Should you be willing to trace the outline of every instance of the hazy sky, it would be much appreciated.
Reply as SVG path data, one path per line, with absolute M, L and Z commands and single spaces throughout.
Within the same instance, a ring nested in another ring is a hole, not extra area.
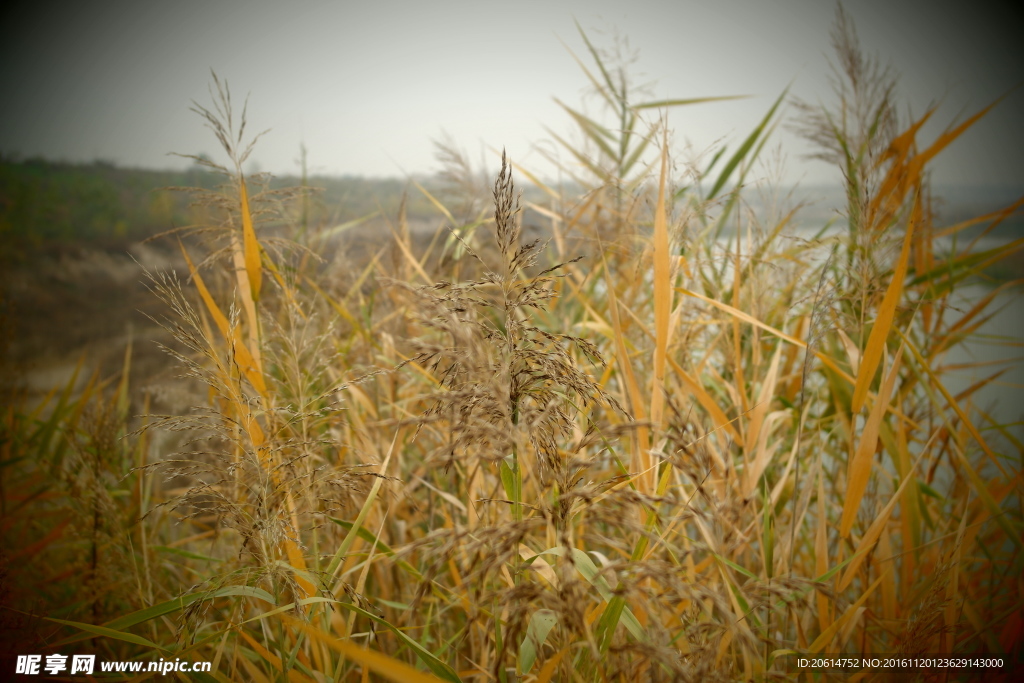
M 633 70 L 657 99 L 742 94 L 750 99 L 672 109 L 675 149 L 702 152 L 717 143 L 741 140 L 788 84 L 803 99 L 832 101 L 828 81 L 829 33 L 836 5 L 813 0 L 568 0 L 485 2 L 360 0 L 356 2 L 162 2 L 109 0 L 102 2 L 35 2 L 30 9 L 3 9 L 5 33 L 0 64 L 0 152 L 76 161 L 99 159 L 143 167 L 180 167 L 188 164 L 167 153 L 205 153 L 224 161 L 214 137 L 188 109 L 192 100 L 209 106 L 210 69 L 228 81 L 239 106 L 248 93 L 250 130 L 272 129 L 258 144 L 252 159 L 261 170 L 295 174 L 300 144 L 306 142 L 312 172 L 391 176 L 437 170 L 432 141 L 447 133 L 478 163 L 491 147 L 506 147 L 514 159 L 547 173 L 535 148 L 550 144 L 544 126 L 562 135 L 571 132 L 570 121 L 551 98 L 598 113 L 595 99 L 584 100 L 588 82 L 568 50 L 592 64 L 573 22 L 577 20 L 598 46 L 609 47 L 617 30 L 639 54 Z M 1020 3 L 860 0 L 845 3 L 867 53 L 878 55 L 898 72 L 902 113 L 922 114 L 933 101 L 943 104 L 923 137 L 927 142 L 954 118 L 969 115 L 1024 80 Z M 936 182 L 1024 184 L 1024 88 L 1020 88 L 938 160 Z M 782 130 L 776 138 L 786 152 L 783 180 L 810 183 L 833 177 L 823 163 L 800 160 L 807 148 Z

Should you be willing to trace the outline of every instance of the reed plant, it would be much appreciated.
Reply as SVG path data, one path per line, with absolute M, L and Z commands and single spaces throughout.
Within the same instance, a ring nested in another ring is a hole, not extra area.
M 241 171 L 248 152 L 244 111 L 236 126 L 228 88 L 215 77 L 212 108 L 195 107 L 224 147 L 232 164 L 219 168 L 225 185 L 196 194 L 208 213 L 182 246 L 189 284 L 168 273 L 151 276 L 178 344 L 168 352 L 202 388 L 202 407 L 129 426 L 127 362 L 109 413 L 99 388 L 59 394 L 49 417 L 9 410 L 4 423 L 4 529 L 9 538 L 29 510 L 38 511 L 34 550 L 65 558 L 91 537 L 95 572 L 81 584 L 49 576 L 46 589 L 90 585 L 85 603 L 54 593 L 48 625 L 62 630 L 57 648 L 89 641 L 117 658 L 165 657 L 213 661 L 212 680 L 299 681 L 548 681 L 797 679 L 794 656 L 815 654 L 985 652 L 1021 663 L 1020 433 L 979 410 L 971 398 L 999 372 L 953 396 L 943 355 L 970 338 L 987 316 L 998 290 L 957 314 L 954 293 L 987 266 L 1024 246 L 1020 239 L 997 251 L 943 250 L 940 239 L 981 221 L 993 226 L 1018 207 L 953 226 L 935 226 L 926 176 L 932 158 L 984 115 L 987 108 L 919 148 L 921 120 L 900 120 L 892 77 L 863 56 L 841 9 L 833 37 L 837 52 L 836 103 L 824 107 L 795 102 L 801 129 L 843 171 L 848 199 L 843 222 L 799 233 L 799 205 L 758 213 L 748 199 L 759 156 L 780 118 L 783 92 L 738 147 L 674 171 L 667 111 L 709 99 L 642 100 L 627 72 L 581 34 L 590 62 L 580 60 L 604 113 L 563 106 L 580 135 L 577 143 L 560 136 L 573 188 L 548 184 L 503 156 L 490 198 L 482 198 L 477 175 L 449 143 L 441 148 L 463 200 L 414 188 L 438 209 L 443 227 L 428 246 L 414 242 L 403 210 L 389 218 L 393 239 L 365 258 L 324 263 L 307 247 L 327 244 L 329 230 L 277 207 L 305 192 L 271 192 Z M 18 496 L 49 466 L 65 491 L 89 490 L 75 498 Z M 156 429 L 186 434 L 177 453 L 150 452 Z M 93 523 L 74 543 L 59 533 L 62 514 Z M 542 200 L 522 202 L 512 175 L 533 182 Z M 548 223 L 543 238 L 525 237 L 523 215 Z M 14 458 L 33 458 L 34 467 L 15 469 Z

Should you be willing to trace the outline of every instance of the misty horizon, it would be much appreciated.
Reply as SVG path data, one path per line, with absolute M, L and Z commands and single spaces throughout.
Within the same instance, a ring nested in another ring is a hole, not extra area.
M 0 82 L 9 104 L 0 114 L 0 152 L 80 163 L 102 158 L 123 167 L 183 169 L 191 162 L 169 155 L 209 153 L 218 162 L 217 142 L 189 107 L 210 105 L 211 69 L 230 85 L 237 110 L 248 97 L 249 132 L 266 131 L 245 170 L 297 176 L 300 145 L 308 147 L 310 175 L 386 178 L 429 175 L 437 168 L 433 143 L 447 134 L 475 165 L 492 164 L 503 146 L 516 161 L 550 179 L 554 172 L 538 150 L 556 151 L 548 131 L 563 135 L 573 124 L 554 99 L 597 117 L 601 113 L 575 58 L 593 68 L 578 26 L 600 51 L 620 52 L 642 100 L 742 95 L 746 98 L 669 109 L 669 127 L 675 130 L 673 154 L 681 162 L 708 158 L 724 144 L 734 150 L 783 91 L 812 103 L 835 101 L 829 85 L 834 4 L 793 1 L 706 3 L 641 2 L 630 7 L 573 0 L 549 5 L 521 5 L 518 11 L 498 11 L 491 6 L 450 2 L 427 9 L 402 3 L 349 8 L 315 1 L 285 6 L 273 2 L 163 5 L 117 2 L 70 7 L 54 13 L 39 5 L 8 16 L 19 30 L 3 48 Z M 1014 37 L 1015 15 L 1006 5 L 869 1 L 848 5 L 864 53 L 899 76 L 895 99 L 904 123 L 939 107 L 919 135 L 921 145 L 1004 95 L 991 112 L 935 160 L 934 181 L 950 185 L 1024 185 L 1024 92 L 1014 87 L 1024 81 L 1024 49 Z M 814 149 L 782 124 L 764 151 L 769 158 L 778 145 L 788 153 L 773 161 L 785 185 L 830 184 L 841 179 L 833 167 L 803 158 Z

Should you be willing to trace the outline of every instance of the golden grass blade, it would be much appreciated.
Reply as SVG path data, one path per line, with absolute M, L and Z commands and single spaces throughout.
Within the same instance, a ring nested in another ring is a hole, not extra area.
M 770 413 L 759 426 L 759 435 L 754 444 L 750 453 L 752 459 L 749 463 L 747 472 L 744 478 L 743 492 L 745 496 L 751 495 L 757 487 L 762 475 L 776 453 L 781 442 L 776 440 L 769 449 L 767 440 L 777 423 L 791 416 L 787 409 Z
M 684 370 L 675 359 L 669 357 L 669 364 L 681 379 L 688 390 L 696 397 L 698 402 L 709 414 L 716 429 L 723 429 L 735 440 L 739 441 L 739 433 L 729 418 L 717 403 L 697 380 Z
M 980 271 L 1000 261 L 1005 259 L 1014 253 L 1024 248 L 1024 238 L 1019 238 L 1011 242 L 1001 246 L 997 249 L 986 252 L 989 255 L 974 266 L 975 270 Z
M 967 512 L 969 508 L 966 499 L 953 546 L 953 551 L 950 563 L 949 578 L 946 588 L 946 606 L 944 612 L 945 629 L 942 634 L 942 642 L 940 646 L 943 651 L 953 652 L 953 645 L 956 641 L 957 614 L 960 608 L 960 595 L 959 576 L 960 566 L 963 549 L 963 542 L 968 516 Z
M 194 266 L 183 244 L 179 240 L 179 244 L 192 278 L 215 323 L 226 341 L 230 338 L 229 327 L 229 323 L 207 289 L 203 280 Z
M 232 332 L 228 321 L 215 302 L 189 256 L 183 245 L 179 241 L 179 245 L 184 256 L 192 278 L 208 310 L 225 340 L 234 350 L 239 366 L 246 377 L 257 391 L 263 396 L 267 396 L 267 388 L 262 374 L 249 350 L 236 331 Z
M 1011 281 L 994 288 L 984 296 L 977 301 L 973 307 L 963 314 L 961 318 L 947 328 L 946 337 L 953 337 L 958 332 L 965 329 L 976 317 L 986 310 L 993 300 L 1006 289 L 1010 287 L 1015 286 L 1018 282 Z M 984 316 L 983 321 L 989 320 L 995 314 Z M 946 348 L 947 344 L 936 345 L 940 350 Z M 971 331 L 977 328 L 971 326 Z
M 651 401 L 651 420 L 656 428 L 660 428 L 664 403 L 665 365 L 671 332 L 669 322 L 672 305 L 672 289 L 668 232 L 665 200 L 668 160 L 667 133 L 663 133 L 661 156 L 661 166 L 654 220 L 654 232 L 653 239 L 655 339 L 654 359 Z M 653 490 L 652 486 L 642 491 L 648 494 Z
M 249 660 L 249 658 L 243 655 L 239 656 L 236 650 L 236 661 L 239 661 L 251 679 L 255 683 L 272 683 L 272 681 L 258 669 L 254 663 Z
M 878 221 L 877 215 L 882 203 L 886 202 L 886 215 L 891 214 L 902 201 L 907 188 L 917 179 L 906 166 L 906 159 L 910 155 L 917 133 L 935 111 L 934 107 L 893 140 L 887 152 L 880 158 L 879 163 L 890 161 L 890 167 L 878 190 L 869 205 L 869 226 L 881 229 L 887 226 L 887 218 Z
M 960 222 L 937 231 L 934 236 L 937 238 L 944 237 L 954 234 L 979 223 L 990 221 L 998 223 L 1013 214 L 1024 205 L 1024 195 L 1012 204 L 1003 209 Z
M 999 506 L 999 502 L 992 494 L 985 482 L 971 465 L 959 447 L 954 444 L 954 450 L 961 465 L 964 469 L 975 490 L 989 513 L 1003 529 L 1018 548 L 1024 548 L 1024 541 L 1021 537 L 1019 531 L 1010 524 L 1005 513 Z M 1003 492 L 1004 497 L 1009 489 Z M 1021 479 L 1018 474 L 1017 480 Z
M 902 331 L 896 328 L 906 345 L 912 352 L 918 365 L 928 376 L 933 386 L 937 388 L 960 419 L 963 425 L 1001 473 L 1007 480 L 1011 477 L 979 431 L 960 406 L 958 402 L 947 390 L 941 380 L 933 371 L 917 350 L 913 344 Z
M 701 300 L 723 311 L 770 333 L 803 349 L 807 347 L 807 343 L 764 323 L 750 315 L 731 306 L 681 287 L 677 287 L 676 291 Z M 815 357 L 840 377 L 853 385 L 856 380 L 840 367 L 835 360 L 820 351 L 815 351 Z
M 884 618 L 892 620 L 897 618 L 898 603 L 897 598 L 897 588 L 895 570 L 884 574 L 885 578 L 881 586 L 883 613 Z M 883 526 L 878 542 L 879 563 L 889 563 L 895 560 L 889 531 L 887 526 Z
M 901 522 L 903 537 L 913 547 L 919 547 L 921 540 L 921 503 L 917 486 L 910 486 L 905 490 L 904 499 L 901 503 Z M 896 422 L 896 440 L 898 475 L 902 478 L 908 476 L 911 470 L 911 457 L 907 441 L 906 425 L 901 421 Z M 909 582 L 916 566 L 916 558 L 914 553 L 908 553 L 903 558 L 903 575 L 900 580 Z
M 973 395 L 979 390 L 995 381 L 1010 369 L 1005 367 L 1004 369 L 992 374 L 985 378 L 976 382 L 959 393 L 956 397 L 958 401 L 962 400 Z M 1005 361 L 1000 360 L 998 361 L 990 361 L 1001 363 Z
M 544 664 L 538 673 L 535 683 L 550 683 L 559 663 L 569 650 L 568 646 L 556 653 L 546 660 Z
M 312 279 L 306 278 L 306 283 L 310 285 L 312 289 L 320 295 L 336 313 L 348 322 L 354 327 L 358 327 L 358 322 L 354 316 L 338 301 L 332 297 L 316 284 Z
M 820 466 L 819 460 L 818 474 L 817 523 L 815 537 L 815 576 L 824 576 L 829 570 L 829 561 L 827 541 L 828 527 L 827 523 L 824 481 L 824 468 Z M 820 591 L 816 591 L 816 598 L 819 628 L 823 632 L 827 630 L 832 622 L 828 596 Z
M 527 169 L 514 162 L 509 161 L 510 166 L 551 198 L 556 200 L 560 198 L 560 194 L 550 187 L 534 174 Z M 541 212 L 544 211 L 530 202 L 524 202 L 524 206 L 532 207 Z
M 744 312 L 734 307 L 681 287 L 676 287 L 676 291 L 698 299 L 712 305 L 733 316 L 743 321 L 756 326 L 801 348 L 806 348 L 806 343 L 798 339 L 776 329 L 766 324 Z
M 931 146 L 919 155 L 920 161 L 922 166 L 937 155 L 946 147 L 995 107 L 1007 95 L 1003 95 L 956 127 L 948 130 L 942 134 L 933 142 Z
M 244 177 L 239 176 L 241 214 L 243 227 L 243 241 L 246 272 L 248 277 L 252 300 L 257 303 L 260 298 L 262 283 L 261 249 L 255 233 L 251 214 L 247 189 Z
M 315 683 L 314 680 L 298 671 L 290 669 L 286 672 L 282 664 L 281 658 L 267 650 L 264 646 L 251 636 L 243 629 L 238 628 L 237 631 L 249 644 L 255 651 L 275 668 L 282 673 L 287 673 L 288 680 L 292 683 Z
M 761 431 L 762 425 L 775 393 L 780 358 L 783 344 L 779 343 L 770 365 L 769 370 L 763 381 L 756 403 L 751 411 L 744 446 L 745 451 L 749 454 L 753 452 Z M 750 487 L 756 486 L 758 480 L 748 482 Z M 748 493 L 754 489 L 750 488 Z
M 355 539 L 376 497 L 381 485 L 382 477 L 375 477 L 374 482 L 349 532 L 339 546 L 326 571 L 327 577 L 334 577 L 338 571 L 344 558 Z M 379 470 L 380 476 L 385 474 L 396 444 L 400 430 L 396 430 L 393 440 Z
M 534 551 L 525 544 L 521 543 L 519 546 L 519 553 L 521 558 L 529 563 L 532 570 L 536 572 L 547 584 L 553 587 L 557 587 L 559 583 L 558 577 L 549 563 L 541 556 L 542 554 Z
M 851 372 L 856 376 L 859 370 L 860 362 L 860 352 L 856 345 L 842 329 L 837 329 L 838 334 L 849 359 Z
M 906 275 L 915 222 L 909 221 L 901 252 L 896 265 L 892 279 L 881 303 L 860 364 L 851 404 L 851 414 L 855 415 L 860 412 L 877 369 L 891 329 L 896 309 L 902 297 L 904 279 Z M 920 205 L 920 195 L 915 200 L 916 205 Z
M 295 297 L 294 289 L 288 284 L 273 261 L 263 248 L 260 245 L 260 250 L 262 261 L 265 265 L 286 295 L 293 308 L 304 320 L 308 320 L 308 316 L 299 304 Z
M 646 420 L 646 412 L 638 382 L 637 382 L 626 347 L 624 334 L 619 313 L 619 304 L 615 289 L 615 282 L 611 279 L 604 250 L 602 248 L 602 261 L 608 290 L 609 308 L 618 362 L 625 379 L 632 415 L 635 420 L 642 421 Z M 632 469 L 636 472 L 645 471 L 650 468 L 649 439 L 649 430 L 645 425 L 637 430 L 637 448 L 633 455 Z
M 399 683 L 436 683 L 444 679 L 421 672 L 405 663 L 381 653 L 360 647 L 349 641 L 340 639 L 318 630 L 306 623 L 282 614 L 281 618 L 295 630 L 303 632 L 311 639 L 324 644 L 345 656 L 349 659 L 389 680 Z M 454 675 L 452 680 L 458 680 Z
M 744 358 L 741 348 L 742 344 L 742 336 L 740 330 L 740 320 L 734 317 L 731 322 L 733 349 L 733 371 L 735 379 L 734 386 L 734 391 L 740 395 L 739 412 L 745 415 L 750 408 L 747 392 L 747 385 L 745 377 Z M 736 243 L 736 249 L 734 253 L 732 299 L 732 305 L 734 309 L 739 310 L 740 303 L 739 299 L 741 290 L 743 269 L 741 259 L 741 234 L 737 230 Z M 742 423 L 737 424 L 742 437 L 749 431 Z
M 366 581 L 376 553 L 380 536 L 383 531 L 390 510 L 390 506 L 384 513 L 379 524 L 377 533 L 372 535 L 373 539 L 370 546 L 367 557 L 362 567 L 355 587 L 356 593 L 361 595 L 365 594 L 366 588 Z M 350 612 L 347 627 L 349 633 L 353 632 L 356 616 L 356 612 Z
M 859 610 L 882 581 L 886 573 L 892 570 L 890 566 L 884 570 L 882 575 L 871 584 L 860 596 L 856 601 L 849 606 L 842 616 L 833 623 L 818 636 L 812 643 L 808 649 L 809 654 L 816 654 L 826 647 L 837 633 L 841 629 L 848 623 Z
M 359 217 L 323 230 L 320 234 L 320 238 L 326 238 L 353 228 L 358 226 L 381 213 L 379 209 Z
M 865 424 L 856 452 L 848 467 L 848 478 L 843 510 L 839 528 L 840 536 L 844 538 L 848 536 L 870 478 L 874 453 L 878 443 L 879 430 L 887 409 L 899 372 L 903 349 L 901 345 Z
M 392 230 L 394 242 L 398 245 L 407 262 L 413 266 L 413 267 L 426 284 L 433 284 L 433 279 L 427 274 L 419 260 L 415 258 L 411 251 L 407 240 L 402 238 L 389 221 L 389 226 Z
M 896 491 L 865 533 L 853 555 L 850 559 L 846 570 L 839 582 L 837 591 L 844 591 L 850 584 L 867 555 L 873 548 L 882 530 L 888 522 L 893 509 L 902 496 L 908 483 L 917 481 L 914 471 L 923 454 L 918 457 L 914 465 L 905 477 Z M 928 445 L 936 438 L 939 432 L 935 431 Z
M 448 209 L 436 198 L 417 181 L 413 181 L 413 183 L 424 195 L 449 221 L 453 229 L 458 224 L 454 217 Z
M 245 261 L 244 244 L 239 242 L 237 234 L 232 232 L 230 236 L 231 246 L 231 251 L 236 279 L 237 293 L 248 324 L 249 349 L 256 368 L 261 370 L 259 335 L 259 322 L 257 316 L 256 305 L 252 295 L 252 289 Z
M 936 111 L 936 107 L 932 107 L 917 121 L 911 124 L 909 128 L 895 138 L 890 144 L 889 148 L 882 157 L 878 163 L 882 163 L 894 158 L 897 164 L 901 164 L 911 152 L 916 138 L 917 133 Z M 893 189 L 883 184 L 878 194 L 883 196 L 889 194 Z
M 283 542 L 286 554 L 290 565 L 293 569 L 294 578 L 305 599 L 315 595 L 317 591 L 315 586 L 306 578 L 308 571 L 304 556 L 300 548 L 295 541 L 286 537 Z

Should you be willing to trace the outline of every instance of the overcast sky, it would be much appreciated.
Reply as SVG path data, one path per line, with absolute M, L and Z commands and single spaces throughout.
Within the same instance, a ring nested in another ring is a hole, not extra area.
M 833 101 L 828 83 L 829 32 L 836 10 L 831 2 L 806 0 L 567 0 L 290 2 L 107 1 L 17 3 L 32 9 L 4 10 L 4 39 L 0 64 L 0 152 L 73 161 L 109 160 L 119 164 L 156 168 L 188 165 L 167 153 L 206 153 L 224 162 L 214 137 L 188 109 L 192 100 L 209 106 L 210 69 L 228 81 L 239 104 L 248 93 L 251 130 L 271 129 L 253 152 L 254 166 L 277 174 L 298 172 L 299 144 L 306 143 L 312 172 L 391 176 L 437 170 L 432 141 L 448 132 L 476 163 L 493 148 L 506 147 L 515 160 L 548 173 L 535 149 L 548 138 L 543 126 L 565 135 L 572 126 L 552 97 L 577 107 L 583 102 L 588 82 L 568 50 L 590 63 L 573 20 L 578 21 L 598 46 L 609 47 L 617 30 L 639 54 L 633 70 L 656 99 L 749 94 L 749 99 L 674 109 L 669 115 L 676 149 L 700 152 L 718 143 L 741 140 L 790 82 L 794 94 L 811 101 Z M 859 0 L 846 3 L 866 53 L 878 55 L 899 73 L 901 112 L 919 115 L 934 101 L 942 104 L 923 140 L 930 140 L 955 117 L 966 117 L 1024 80 L 1020 3 L 896 0 Z M 1024 185 L 1024 88 L 1019 88 L 938 160 L 933 178 L 940 183 Z M 776 138 L 786 153 L 783 181 L 810 184 L 836 178 L 824 164 L 799 158 L 808 149 L 782 130 Z

